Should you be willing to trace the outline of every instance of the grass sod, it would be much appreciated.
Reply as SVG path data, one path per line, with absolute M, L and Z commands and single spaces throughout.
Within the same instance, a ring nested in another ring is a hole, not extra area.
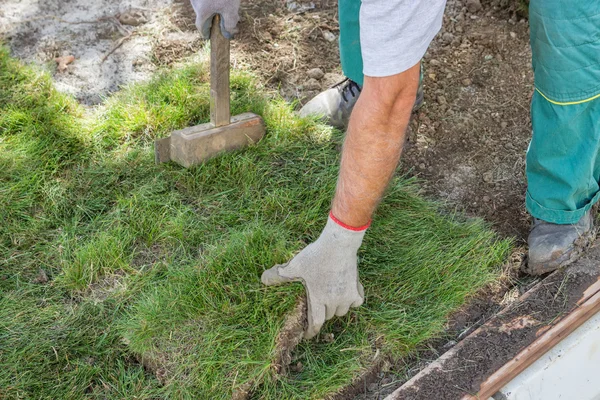
M 9 398 L 229 398 L 235 389 L 251 382 L 253 399 L 319 398 L 338 391 L 371 364 L 375 353 L 403 355 L 442 332 L 447 314 L 462 305 L 466 297 L 496 278 L 511 243 L 499 240 L 480 222 L 440 214 L 436 205 L 421 199 L 414 184 L 396 177 L 377 214 L 360 253 L 360 269 L 368 300 L 362 308 L 325 325 L 323 337 L 334 338 L 301 343 L 292 355 L 303 367 L 282 376 L 272 372 L 276 338 L 284 319 L 302 293 L 300 284 L 267 289 L 258 282 L 262 270 L 287 259 L 318 235 L 326 218 L 337 172 L 341 134 L 311 121 L 297 119 L 283 101 L 264 97 L 250 76 L 235 71 L 232 78 L 233 114 L 249 110 L 265 116 L 267 135 L 261 143 L 245 150 L 223 155 L 189 171 L 174 165 L 154 165 L 152 141 L 172 130 L 208 120 L 207 72 L 203 63 L 158 75 L 151 83 L 134 85 L 113 96 L 91 115 L 85 115 L 74 101 L 54 91 L 49 78 L 17 63 L 4 48 L 0 55 L 0 229 L 0 395 Z M 148 355 L 161 362 L 161 381 L 146 373 L 133 355 Z M 33 283 L 40 267 L 49 273 L 50 283 Z

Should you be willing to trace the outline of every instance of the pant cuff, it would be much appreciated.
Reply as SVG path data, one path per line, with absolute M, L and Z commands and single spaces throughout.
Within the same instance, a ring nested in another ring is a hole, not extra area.
M 345 77 L 346 77 L 358 84 L 361 88 L 364 84 L 364 74 L 360 71 L 356 70 L 356 68 L 349 68 L 351 67 L 344 68 L 344 63 L 342 63 L 342 71 Z
M 544 221 L 556 224 L 576 224 L 586 212 L 590 210 L 593 205 L 600 199 L 600 192 L 596 193 L 589 203 L 579 209 L 571 211 L 549 209 L 543 206 L 531 197 L 529 191 L 527 191 L 526 198 L 526 209 L 533 217 Z

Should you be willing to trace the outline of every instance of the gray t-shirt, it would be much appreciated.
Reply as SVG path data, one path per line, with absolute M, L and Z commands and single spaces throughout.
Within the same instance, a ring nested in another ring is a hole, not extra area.
M 430 43 L 441 28 L 446 0 L 362 0 L 360 12 L 360 37 L 363 61 L 363 72 L 366 76 L 381 77 L 393 75 L 407 70 L 419 62 L 425 53 Z

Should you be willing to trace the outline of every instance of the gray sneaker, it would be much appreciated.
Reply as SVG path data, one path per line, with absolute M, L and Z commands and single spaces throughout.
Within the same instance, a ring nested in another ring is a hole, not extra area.
M 596 230 L 594 227 L 594 220 L 591 209 L 575 224 L 565 225 L 560 225 L 547 222 L 538 219 L 534 219 L 534 223 L 528 238 L 529 252 L 527 265 L 523 267 L 524 272 L 534 275 L 539 275 L 547 273 L 568 265 L 576 261 L 584 250 L 589 246 L 596 236 Z
M 300 109 L 299 114 L 302 117 L 314 116 L 321 117 L 324 122 L 335 127 L 342 129 L 346 128 L 353 108 L 360 94 L 362 87 L 348 78 L 347 78 L 316 96 L 312 99 Z M 423 103 L 423 88 L 421 79 L 413 111 L 417 110 Z

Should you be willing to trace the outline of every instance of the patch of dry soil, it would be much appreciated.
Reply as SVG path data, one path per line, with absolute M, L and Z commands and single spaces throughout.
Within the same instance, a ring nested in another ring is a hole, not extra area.
M 149 78 L 159 63 L 154 54 L 155 49 L 168 45 L 179 46 L 178 53 L 184 56 L 197 50 L 200 41 L 197 32 L 182 33 L 175 24 L 181 17 L 182 5 L 171 0 L 105 0 L 92 2 L 83 0 L 0 0 L 0 36 L 10 47 L 14 56 L 26 61 L 40 65 L 52 73 L 59 90 L 72 94 L 81 102 L 88 105 L 100 103 L 103 98 L 128 83 Z M 62 71 L 56 67 L 55 57 L 73 56 L 75 60 Z

